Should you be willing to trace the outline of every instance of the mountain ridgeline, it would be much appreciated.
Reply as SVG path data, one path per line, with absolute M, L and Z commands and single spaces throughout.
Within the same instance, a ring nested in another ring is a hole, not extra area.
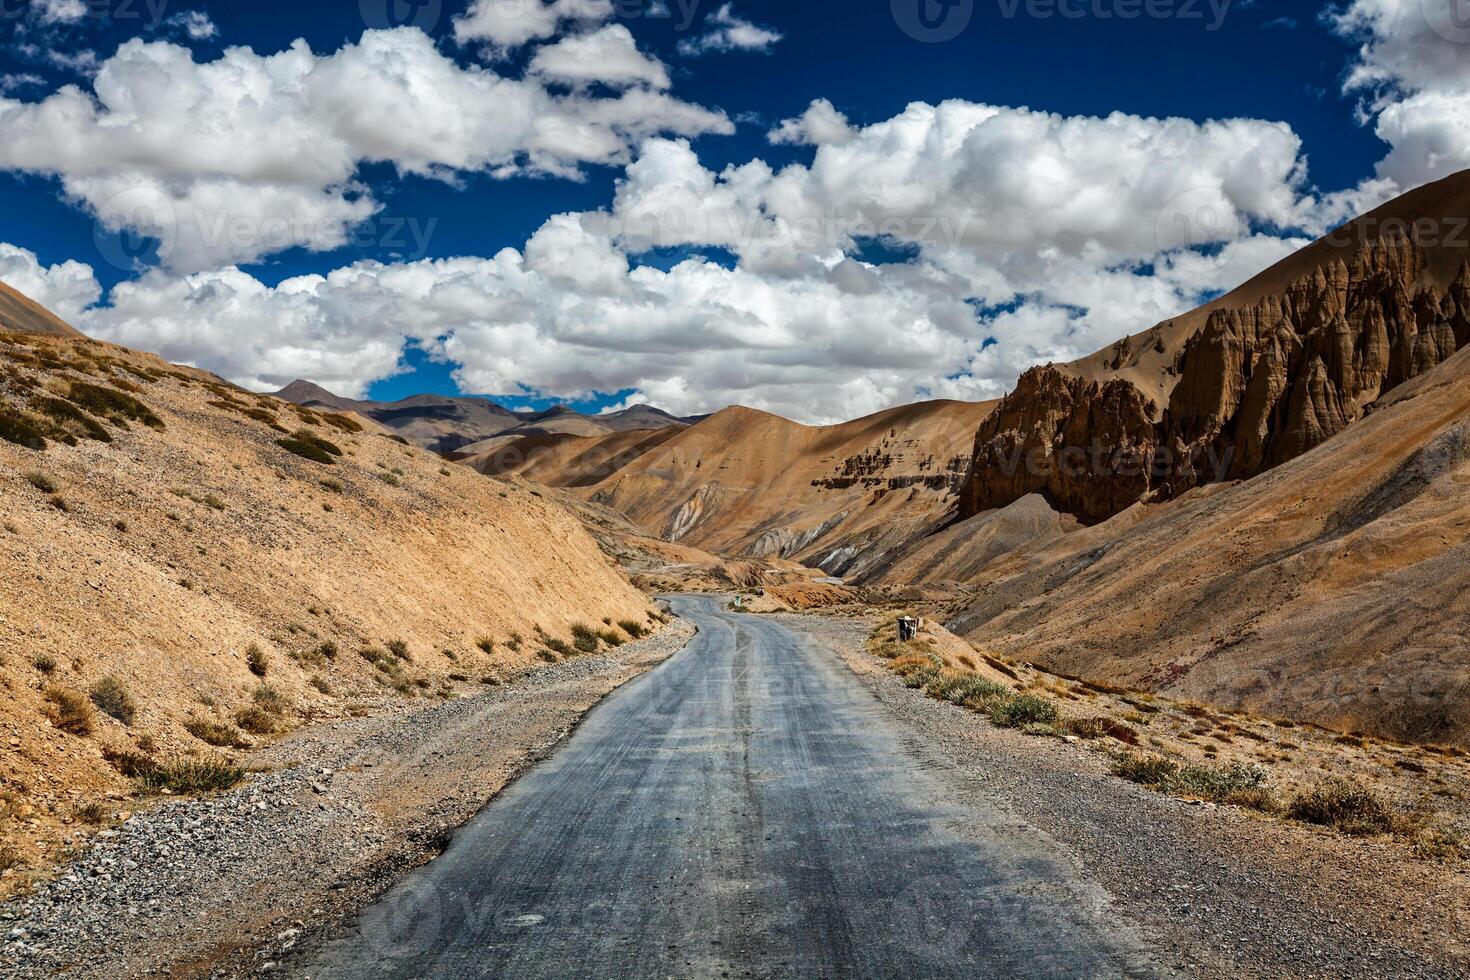
M 1027 373 L 980 428 L 960 507 L 964 519 L 1038 493 L 1059 509 L 1089 523 L 1106 520 L 1141 500 L 1171 500 L 1202 484 L 1250 478 L 1320 446 L 1358 420 L 1384 395 L 1442 363 L 1470 342 L 1470 242 L 1444 211 L 1447 197 L 1469 208 L 1464 176 L 1419 190 L 1343 228 L 1208 308 L 1181 319 L 1204 323 L 1183 335 L 1168 322 L 1076 365 L 1038 367 Z M 1137 376 L 1145 354 L 1153 359 L 1155 377 L 1140 382 Z

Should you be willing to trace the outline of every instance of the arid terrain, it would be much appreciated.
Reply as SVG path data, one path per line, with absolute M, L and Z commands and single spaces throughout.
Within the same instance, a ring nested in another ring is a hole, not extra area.
M 651 601 L 628 582 L 572 516 L 531 487 L 486 479 L 394 438 L 369 420 L 299 408 L 145 356 L 85 340 L 8 333 L 1 339 L 0 556 L 8 570 L 0 587 L 0 682 L 7 690 L 0 709 L 0 820 L 7 888 L 57 855 L 59 838 L 130 788 L 141 772 L 166 789 L 228 776 L 236 752 L 306 723 L 367 712 L 400 700 L 447 698 L 561 657 L 548 647 L 573 650 L 573 625 L 628 640 L 616 622 L 650 626 Z

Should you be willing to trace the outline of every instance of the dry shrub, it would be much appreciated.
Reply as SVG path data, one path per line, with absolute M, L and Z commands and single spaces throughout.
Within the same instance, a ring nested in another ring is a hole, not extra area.
M 1287 808 L 1287 816 L 1294 820 L 1320 826 L 1331 827 L 1349 835 L 1366 836 L 1388 833 L 1395 829 L 1396 817 L 1392 805 L 1375 791 L 1367 787 L 1341 780 L 1332 780 L 1297 796 Z
M 44 696 L 49 704 L 51 719 L 55 727 L 64 732 L 81 737 L 89 736 L 93 733 L 95 726 L 95 718 L 92 708 L 87 699 L 77 692 L 66 688 L 52 687 L 46 690 Z
M 189 734 L 207 744 L 216 747 L 244 749 L 251 745 L 234 726 L 203 719 L 193 718 L 184 723 L 184 728 Z

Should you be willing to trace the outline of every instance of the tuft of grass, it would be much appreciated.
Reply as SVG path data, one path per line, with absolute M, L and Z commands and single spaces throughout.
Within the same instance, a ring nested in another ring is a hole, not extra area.
M 124 685 L 116 677 L 106 676 L 95 683 L 90 690 L 89 696 L 96 708 L 126 726 L 132 726 L 137 710 L 136 703 Z
M 95 717 L 91 706 L 87 699 L 77 692 L 67 688 L 51 687 L 45 691 L 44 696 L 50 707 L 51 718 L 55 727 L 64 732 L 81 737 L 86 737 L 93 733 L 95 726 Z
M 31 663 L 34 668 L 41 673 L 48 676 L 54 674 L 58 667 L 58 664 L 54 657 L 48 654 L 36 654 L 31 659 Z
M 140 422 L 148 427 L 160 430 L 165 427 L 163 422 L 145 405 L 131 395 L 115 389 L 73 380 L 67 398 L 93 415 L 116 422 L 127 420 Z
M 1035 724 L 1040 725 L 1053 725 L 1060 721 L 1059 709 L 1050 701 L 1031 694 L 1021 694 L 992 701 L 987 709 L 987 713 L 992 722 L 1003 727 L 1017 728 Z
M 335 465 L 335 461 L 332 455 L 319 447 L 307 442 L 294 438 L 278 439 L 275 444 L 282 449 L 302 458 L 325 465 Z
M 79 823 L 96 826 L 104 824 L 108 822 L 110 815 L 108 808 L 101 801 L 91 801 L 74 806 L 71 817 Z
M 8 845 L 0 846 L 0 873 L 13 870 L 23 866 L 24 862 L 18 851 Z
M 409 648 L 406 642 L 400 639 L 386 641 L 385 646 L 389 653 L 400 660 L 413 664 L 413 659 L 410 653 Z
M 1158 787 L 1165 785 L 1179 770 L 1178 764 L 1162 756 L 1142 756 L 1131 754 L 1124 754 L 1115 758 L 1112 770 L 1114 775 L 1145 786 Z
M 260 684 L 252 694 L 252 702 L 260 708 L 276 716 L 282 716 L 290 710 L 289 700 L 277 689 L 267 684 Z
M 239 710 L 236 714 L 235 720 L 240 729 L 255 735 L 269 735 L 275 733 L 279 724 L 278 716 L 257 706 L 253 705 Z
M 641 638 L 645 635 L 646 631 L 644 626 L 638 622 L 631 620 L 620 620 L 617 625 L 629 636 L 636 640 Z
M 61 513 L 70 513 L 72 509 L 70 505 L 64 498 L 59 495 L 52 495 L 47 501 L 50 506 Z
M 258 677 L 264 678 L 268 674 L 269 662 L 264 651 L 256 644 L 251 644 L 246 653 L 246 664 L 251 673 Z
M 52 419 L 54 423 L 64 431 L 79 437 L 105 443 L 113 442 L 111 434 L 102 425 L 71 402 L 41 395 L 30 404 L 33 410 Z
M 1129 725 L 1120 720 L 1105 716 L 1080 719 L 1067 719 L 1062 726 L 1069 732 L 1081 738 L 1090 740 L 1110 737 L 1129 745 L 1139 745 L 1139 736 Z M 1134 713 L 1131 719 L 1145 720 L 1145 716 Z
M 339 494 L 344 492 L 344 485 L 341 481 L 333 479 L 322 479 L 319 484 L 326 490 Z
M 584 653 L 596 653 L 599 649 L 599 638 L 597 633 L 591 628 L 584 624 L 578 623 L 571 627 L 574 649 Z
M 1370 788 L 1341 780 L 1331 780 L 1294 798 L 1287 807 L 1286 814 L 1291 819 L 1306 823 L 1333 828 L 1350 835 L 1367 836 L 1388 833 L 1395 829 L 1396 821 L 1393 808 L 1384 798 Z
M 597 637 L 610 648 L 616 648 L 622 646 L 627 642 L 621 634 L 615 630 L 597 630 Z
M 555 651 L 548 647 L 537 650 L 537 656 L 544 661 L 548 663 L 557 663 L 561 659 Z
M 476 642 L 476 647 L 481 651 L 487 655 L 493 655 L 495 646 L 494 640 L 489 637 L 481 637 Z
M 7 406 L 0 405 L 0 439 L 19 446 L 36 451 L 44 451 L 48 444 L 42 429 L 29 417 Z
M 979 707 L 994 699 L 1010 697 L 1012 693 L 1007 687 L 976 675 L 959 675 L 955 676 L 942 677 L 936 682 L 926 688 L 926 693 L 937 699 L 960 705 Z
M 349 434 L 357 434 L 364 432 L 364 427 L 355 420 L 346 415 L 337 413 L 321 413 L 319 417 L 322 423 Z
M 141 788 L 150 791 L 189 795 L 219 792 L 232 788 L 244 778 L 244 770 L 225 760 L 213 758 L 194 758 L 180 757 L 166 762 L 156 763 L 135 777 Z
M 330 684 L 323 676 L 317 675 L 311 678 L 309 682 L 311 686 L 321 694 L 331 696 L 334 692 Z
M 59 487 L 54 478 L 42 472 L 34 471 L 25 474 L 26 481 L 35 489 L 45 494 L 53 494 L 57 492 Z
M 251 745 L 234 726 L 204 719 L 192 718 L 185 722 L 184 728 L 192 736 L 213 747 L 244 749 Z

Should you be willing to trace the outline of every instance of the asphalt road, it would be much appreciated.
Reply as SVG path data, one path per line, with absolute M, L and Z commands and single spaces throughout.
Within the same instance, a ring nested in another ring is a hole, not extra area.
M 446 852 L 367 910 L 348 935 L 320 948 L 290 968 L 293 975 L 339 978 L 388 977 L 598 978 L 621 977 L 1096 977 L 1157 975 L 1153 961 L 1053 842 L 959 788 L 962 777 L 929 752 L 828 653 L 789 628 L 755 615 L 729 613 L 714 599 L 686 598 L 672 604 L 701 628 L 691 646 L 598 705 L 554 757 L 514 784 L 455 836 Z

